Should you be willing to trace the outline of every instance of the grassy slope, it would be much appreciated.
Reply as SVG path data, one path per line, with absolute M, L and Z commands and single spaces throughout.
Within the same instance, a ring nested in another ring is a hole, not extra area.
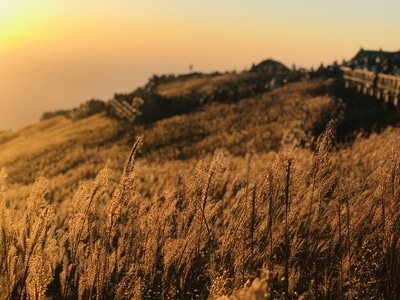
M 231 104 L 217 103 L 208 104 L 200 111 L 161 120 L 151 124 L 125 127 L 101 113 L 82 120 L 72 121 L 61 116 L 42 121 L 17 131 L 0 133 L 0 165 L 8 175 L 8 199 L 25 199 L 30 190 L 30 186 L 38 176 L 45 176 L 50 179 L 51 191 L 48 196 L 51 201 L 61 203 L 70 198 L 81 180 L 93 178 L 98 171 L 106 165 L 115 170 L 115 180 L 118 178 L 130 146 L 137 136 L 144 135 L 144 142 L 139 151 L 138 188 L 146 197 L 155 199 L 165 187 L 177 182 L 180 173 L 203 158 L 212 156 L 216 149 L 226 149 L 232 156 L 243 157 L 248 153 L 254 153 L 260 156 L 278 152 L 283 149 L 291 149 L 301 147 L 309 149 L 330 119 L 343 119 L 344 128 L 355 119 L 369 121 L 376 113 L 366 115 L 353 110 L 345 109 L 342 101 L 326 92 L 333 90 L 333 80 L 316 80 L 312 81 L 292 83 L 265 94 Z M 243 77 L 245 81 L 248 75 L 230 73 L 212 77 L 200 78 L 187 77 L 186 82 L 176 81 L 159 86 L 160 91 L 171 93 L 176 97 L 184 97 L 188 90 L 182 86 L 193 88 L 198 82 L 197 89 L 202 90 L 216 89 L 216 83 L 231 84 Z M 346 99 L 343 90 L 339 96 Z M 346 103 L 347 107 L 354 106 L 354 103 Z M 339 126 L 340 131 L 348 130 Z
M 29 193 L 31 185 L 38 176 L 45 176 L 50 179 L 50 192 L 48 196 L 51 201 L 61 203 L 66 199 L 70 199 L 80 181 L 94 176 L 106 164 L 119 174 L 132 140 L 139 135 L 144 135 L 144 142 L 138 157 L 145 157 L 144 169 L 152 169 L 149 174 L 144 171 L 138 187 L 146 195 L 154 199 L 148 180 L 164 181 L 162 174 L 155 175 L 165 165 L 166 174 L 175 169 L 182 170 L 188 167 L 177 167 L 170 161 L 181 160 L 177 164 L 183 165 L 182 161 L 195 161 L 211 155 L 217 148 L 224 148 L 234 155 L 244 156 L 247 152 L 266 153 L 279 150 L 283 145 L 287 145 L 311 142 L 316 129 L 324 125 L 337 111 L 337 104 L 329 96 L 314 96 L 310 93 L 331 83 L 320 81 L 306 83 L 294 83 L 252 99 L 243 100 L 234 104 L 212 104 L 197 112 L 162 120 L 150 125 L 124 128 L 116 121 L 99 114 L 82 120 L 73 121 L 61 116 L 42 121 L 17 131 L 0 133 L 0 165 L 8 175 L 8 199 L 25 199 Z M 239 76 L 234 74 L 226 74 L 211 78 L 211 86 L 203 84 L 202 89 L 215 88 L 214 84 L 221 82 L 225 83 L 238 80 Z M 155 190 L 159 190 L 177 180 L 177 176 L 161 184 Z M 189 78 L 187 84 L 192 85 L 193 78 Z
M 231 73 L 221 74 L 213 76 L 207 76 L 207 75 L 191 77 L 181 80 L 176 80 L 168 83 L 162 84 L 156 87 L 156 92 L 162 96 L 169 98 L 173 98 L 180 97 L 188 95 L 196 94 L 200 94 L 205 96 L 209 96 L 215 93 L 217 90 L 225 87 L 236 86 L 244 81 L 254 79 L 257 77 L 256 74 L 243 72 L 244 73 Z
M 329 119 L 338 117 L 341 103 L 333 98 L 319 91 L 315 96 L 315 90 L 324 90 L 333 83 L 329 81 L 314 81 L 305 83 L 301 82 L 287 85 L 268 93 L 232 104 L 212 104 L 205 107 L 202 111 L 186 115 L 177 116 L 157 122 L 150 129 L 145 131 L 145 143 L 143 149 L 143 155 L 153 161 L 177 159 L 198 158 L 206 154 L 212 153 L 216 148 L 225 148 L 234 155 L 245 155 L 247 151 L 262 152 L 277 151 L 286 143 L 310 143 L 315 135 L 320 133 Z
M 207 180 L 207 163 L 198 163 L 203 158 L 210 161 L 214 150 L 223 148 L 229 152 L 224 159 L 225 171 L 214 178 L 210 188 L 210 208 L 217 204 L 216 217 L 208 220 L 218 239 L 218 250 L 212 254 L 219 269 L 210 264 L 207 270 L 232 283 L 231 289 L 214 281 L 213 288 L 222 288 L 213 295 L 220 295 L 242 287 L 245 279 L 240 270 L 247 272 L 249 280 L 257 276 L 258 269 L 242 262 L 242 253 L 249 250 L 256 266 L 269 260 L 273 271 L 282 275 L 284 257 L 278 257 L 284 234 L 281 191 L 285 184 L 285 164 L 289 152 L 293 160 L 290 186 L 291 212 L 289 216 L 292 252 L 290 259 L 290 280 L 298 285 L 289 291 L 313 292 L 337 296 L 346 291 L 349 298 L 368 296 L 384 289 L 376 282 L 381 276 L 376 264 L 385 260 L 385 256 L 397 258 L 380 245 L 381 206 L 387 206 L 387 235 L 381 239 L 388 244 L 397 218 L 400 214 L 395 204 L 398 194 L 398 158 L 399 130 L 386 125 L 380 133 L 360 134 L 344 148 L 335 150 L 330 155 L 325 148 L 314 157 L 312 150 L 316 138 L 330 118 L 347 119 L 357 116 L 347 116 L 342 102 L 324 93 L 333 87 L 330 80 L 294 83 L 257 97 L 232 104 L 210 104 L 200 111 L 128 129 L 100 114 L 74 122 L 61 117 L 49 119 L 15 132 L 0 133 L 0 164 L 9 175 L 5 198 L 14 204 L 20 205 L 30 192 L 30 187 L 37 176 L 43 175 L 49 178 L 50 198 L 60 220 L 64 219 L 71 205 L 72 196 L 81 180 L 91 178 L 106 164 L 114 171 L 113 180 L 118 178 L 129 149 L 129 144 L 138 134 L 145 137 L 136 164 L 136 187 L 142 201 L 164 195 L 150 209 L 155 215 L 144 213 L 140 216 L 143 222 L 155 223 L 150 218 L 174 225 L 174 218 L 185 224 L 185 209 L 181 203 L 194 204 L 186 195 L 194 196 Z M 259 252 L 248 247 L 245 239 L 230 237 L 247 230 L 248 190 L 255 191 L 259 184 L 261 191 L 253 196 L 257 201 L 257 227 L 254 236 Z M 277 214 L 269 230 L 274 234 L 274 245 L 264 245 L 269 226 L 266 222 L 269 213 L 262 192 L 275 197 Z M 310 265 L 306 259 L 314 259 L 319 268 L 308 271 L 322 282 L 315 283 L 315 288 L 303 285 L 295 270 L 307 273 Z M 184 239 L 159 231 L 161 247 L 165 251 L 177 245 L 180 252 Z M 154 227 L 143 225 L 143 236 L 150 245 Z M 165 260 L 166 276 L 170 278 L 168 271 L 182 266 Z M 346 282 L 338 283 L 338 266 L 343 269 Z M 141 250 L 150 257 L 157 257 L 150 247 Z M 349 219 L 338 225 L 337 210 L 340 215 Z M 174 209 L 182 209 L 182 221 Z M 340 260 L 333 251 L 335 246 L 340 252 Z M 235 269 L 232 274 L 220 273 L 224 270 Z M 310 248 L 302 249 L 304 243 L 310 243 Z M 310 218 L 308 206 L 314 214 Z M 279 282 L 274 287 L 282 289 Z
M 29 195 L 30 187 L 37 177 L 44 176 L 49 179 L 49 186 L 50 190 L 47 196 L 50 201 L 56 205 L 67 205 L 81 180 L 92 178 L 107 164 L 111 168 L 115 168 L 120 171 L 125 160 L 125 151 L 129 151 L 129 146 L 119 141 L 119 126 L 117 122 L 99 114 L 88 118 L 77 121 L 73 121 L 61 116 L 42 121 L 14 132 L 3 132 L 0 136 L 0 164 L 6 173 L 8 186 L 7 191 L 7 198 L 15 205 L 20 205 L 24 202 L 14 200 L 24 200 Z

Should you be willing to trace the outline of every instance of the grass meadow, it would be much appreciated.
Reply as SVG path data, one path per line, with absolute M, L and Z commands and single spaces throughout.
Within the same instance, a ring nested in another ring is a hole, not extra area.
M 0 299 L 358 299 L 396 299 L 400 293 L 400 209 L 398 203 L 400 193 L 400 130 L 394 126 L 348 132 L 347 138 L 342 137 L 350 118 L 357 117 L 347 115 L 350 104 L 329 92 L 334 84 L 330 79 L 289 84 L 273 91 L 234 103 L 211 103 L 198 111 L 157 121 L 151 124 L 123 125 L 101 113 L 76 121 L 57 116 L 17 131 L 0 133 L 0 241 Z

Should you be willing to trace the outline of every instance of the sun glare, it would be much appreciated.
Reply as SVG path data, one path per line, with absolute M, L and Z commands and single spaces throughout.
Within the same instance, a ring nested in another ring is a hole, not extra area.
M 37 0 L 39 1 L 27 1 L 21 0 L 17 1 L 13 0 L 0 0 L 0 46 L 3 47 L 10 43 L 14 43 L 18 41 L 40 39 L 45 38 L 49 30 L 51 33 L 52 27 L 48 25 L 48 19 L 53 16 L 50 12 L 51 7 L 49 8 L 45 6 L 45 1 Z
M 5 40 L 21 38 L 25 35 L 24 29 L 27 27 L 21 15 L 24 6 L 22 1 L 0 0 L 0 37 L 1 41 L 0 46 L 5 46 Z
M 14 1 L 6 0 L 0 0 L 0 20 L 4 20 L 2 19 L 12 14 L 15 9 L 19 6 L 18 2 Z

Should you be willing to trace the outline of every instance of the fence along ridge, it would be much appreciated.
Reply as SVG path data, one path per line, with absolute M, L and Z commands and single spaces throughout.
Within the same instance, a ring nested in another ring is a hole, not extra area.
M 346 88 L 355 87 L 359 91 L 374 97 L 378 99 L 383 99 L 386 103 L 390 101 L 392 103 L 397 106 L 399 102 L 400 92 L 400 77 L 392 75 L 380 73 L 375 73 L 375 72 L 363 69 L 355 69 L 348 67 L 343 66 L 339 68 L 342 70 Z
M 127 121 L 133 122 L 136 118 L 137 113 L 136 108 L 132 107 L 130 104 L 125 101 L 120 102 L 114 99 L 113 99 L 108 102 L 110 106 L 111 106 L 113 111 L 119 118 L 129 120 Z

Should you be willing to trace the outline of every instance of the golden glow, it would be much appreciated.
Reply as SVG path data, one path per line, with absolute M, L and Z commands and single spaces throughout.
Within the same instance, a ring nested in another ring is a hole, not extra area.
M 21 10 L 22 4 L 20 1 L 12 1 L 0 0 L 0 36 L 1 46 L 3 44 L 3 40 L 20 36 L 24 33 L 24 25 L 19 18 L 18 15 Z
M 290 67 L 294 63 L 299 67 L 318 67 L 320 63 L 329 64 L 335 60 L 350 59 L 360 47 L 393 51 L 400 50 L 400 45 L 395 31 L 400 25 L 397 13 L 400 9 L 400 1 L 389 0 L 385 9 L 379 3 L 365 2 L 361 11 L 359 6 L 348 0 L 326 1 L 271 1 L 255 0 L 251 2 L 222 0 L 187 1 L 181 0 L 112 0 L 0 0 L 0 111 L 7 116 L 0 115 L 0 121 L 11 115 L 10 107 L 17 111 L 26 106 L 24 100 L 27 96 L 35 101 L 31 108 L 37 108 L 36 120 L 42 111 L 74 106 L 91 97 L 107 100 L 115 92 L 129 91 L 144 83 L 154 74 L 184 73 L 189 71 L 189 65 L 193 65 L 193 71 L 205 72 L 249 69 L 252 64 L 270 58 L 280 61 Z M 8 122 L 0 125 L 0 130 L 7 127 Z
M 21 9 L 23 7 L 23 3 L 20 1 L 13 1 L 1 0 L 0 3 L 0 24 L 2 24 L 3 25 L 5 21 L 12 19 Z M 3 27 L 2 25 L 1 28 Z

